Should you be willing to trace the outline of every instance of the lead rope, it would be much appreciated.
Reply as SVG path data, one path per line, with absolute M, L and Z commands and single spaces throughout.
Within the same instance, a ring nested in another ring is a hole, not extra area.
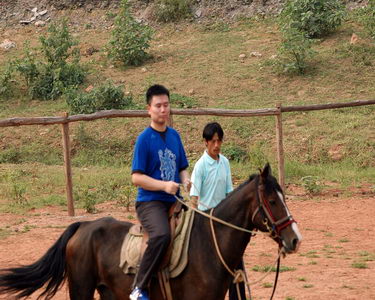
M 194 211 L 210 219 L 210 225 L 216 250 L 216 251 L 222 263 L 226 269 L 234 278 L 233 283 L 236 283 L 236 288 L 238 299 L 241 299 L 239 288 L 239 283 L 244 282 L 248 291 L 251 300 L 250 286 L 247 277 L 246 271 L 242 270 L 237 270 L 234 272 L 228 267 L 223 258 L 219 249 L 213 224 L 213 220 L 217 222 L 240 231 L 246 232 L 251 234 L 251 236 L 255 236 L 257 232 L 246 229 L 227 222 L 216 217 L 212 215 L 213 209 L 210 210 L 210 215 L 196 208 L 186 204 L 184 201 L 175 195 L 173 196 L 181 203 Z M 274 287 L 270 300 L 272 300 L 274 294 L 276 289 L 277 282 L 279 271 L 280 259 L 281 255 L 281 251 L 279 251 L 278 256 L 274 264 L 275 266 L 277 262 L 277 269 Z M 254 285 L 264 280 L 268 276 L 272 269 L 271 267 L 265 274 L 265 275 L 260 278 L 251 284 Z
M 217 240 L 213 223 L 213 208 L 210 211 L 210 226 L 211 230 L 216 251 L 221 262 L 228 272 L 234 277 L 233 282 L 236 286 L 236 288 L 238 299 L 242 299 L 239 288 L 239 283 L 244 282 L 251 300 L 250 286 L 247 276 L 245 265 L 244 268 L 245 270 L 237 270 L 236 269 L 234 273 L 228 266 L 224 260 L 221 253 Z M 279 271 L 281 252 L 280 250 L 278 256 L 275 262 L 275 265 L 277 262 L 277 269 L 274 287 L 270 300 L 273 298 L 276 288 Z M 253 285 L 264 280 L 269 274 L 273 270 L 270 268 L 265 274 L 265 275 L 250 285 Z

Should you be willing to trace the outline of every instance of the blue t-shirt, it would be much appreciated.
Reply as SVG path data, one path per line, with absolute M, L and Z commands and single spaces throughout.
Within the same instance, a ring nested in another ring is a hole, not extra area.
M 181 183 L 179 173 L 181 171 L 188 167 L 188 163 L 181 139 L 177 131 L 172 128 L 168 127 L 165 132 L 159 132 L 148 126 L 138 137 L 135 146 L 132 165 L 132 173 L 139 172 L 158 180 L 171 181 Z M 175 201 L 175 196 L 162 191 L 149 191 L 142 188 L 138 187 L 137 201 L 153 201 L 155 200 L 171 202 Z

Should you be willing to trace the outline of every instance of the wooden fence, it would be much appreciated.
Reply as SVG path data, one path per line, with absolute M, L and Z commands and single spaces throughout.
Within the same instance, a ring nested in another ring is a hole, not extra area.
M 277 154 L 279 177 L 279 183 L 285 189 L 284 155 L 283 146 L 282 117 L 282 113 L 332 109 L 371 105 L 375 104 L 375 100 L 359 100 L 356 101 L 341 103 L 318 104 L 306 106 L 283 106 L 279 104 L 274 108 L 247 110 L 217 109 L 172 109 L 171 115 L 207 116 L 210 115 L 228 117 L 243 117 L 266 116 L 275 116 L 275 122 Z M 65 113 L 63 116 L 53 117 L 7 118 L 0 121 L 0 127 L 22 126 L 29 125 L 44 125 L 61 124 L 62 130 L 64 165 L 65 174 L 68 212 L 69 216 L 74 216 L 73 188 L 70 155 L 70 146 L 69 123 L 81 121 L 91 121 L 106 118 L 144 118 L 149 116 L 146 110 L 108 110 L 86 115 L 75 115 L 69 116 Z

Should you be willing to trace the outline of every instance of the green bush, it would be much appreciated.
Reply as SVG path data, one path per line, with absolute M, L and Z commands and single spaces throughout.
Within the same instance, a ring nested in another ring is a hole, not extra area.
M 279 55 L 275 63 L 276 69 L 281 73 L 300 74 L 304 74 L 308 67 L 308 61 L 314 56 L 315 52 L 312 48 L 313 41 L 307 38 L 304 33 L 302 33 L 294 29 L 290 29 L 289 31 L 284 32 L 284 36 L 283 40 L 279 49 Z
M 12 64 L 8 64 L 8 66 L 6 66 L 4 70 L 1 71 L 0 76 L 0 98 L 4 98 L 7 99 L 11 96 L 13 95 L 12 82 L 13 72 L 13 68 Z
M 86 74 L 86 70 L 79 64 L 80 58 L 78 48 L 70 49 L 78 43 L 73 39 L 68 29 L 67 20 L 63 20 L 60 25 L 56 25 L 52 24 L 48 29 L 48 36 L 40 38 L 41 45 L 40 49 L 30 49 L 27 42 L 25 45 L 23 58 L 19 59 L 14 62 L 15 70 L 19 72 L 26 82 L 30 96 L 34 98 L 45 100 L 56 99 L 64 92 L 67 87 L 78 86 L 84 81 Z M 44 61 L 37 61 L 37 51 L 40 50 L 43 57 Z
M 120 8 L 118 16 L 115 19 L 114 28 L 112 32 L 112 37 L 107 47 L 108 55 L 110 59 L 124 63 L 126 65 L 139 65 L 151 56 L 146 51 L 150 46 L 150 42 L 152 38 L 153 32 L 149 26 L 141 24 L 134 19 L 130 12 L 130 5 L 128 4 L 128 0 L 121 0 Z
M 156 0 L 156 9 L 155 13 L 158 21 L 163 22 L 173 22 L 188 18 L 192 16 L 192 12 L 189 4 L 189 0 Z
M 369 0 L 367 7 L 360 9 L 359 18 L 360 23 L 362 23 L 367 34 L 373 39 L 375 39 L 375 0 Z
M 76 114 L 88 114 L 96 112 L 96 111 L 114 109 L 123 109 L 128 108 L 133 104 L 131 95 L 126 97 L 120 86 L 116 86 L 110 81 L 109 81 L 98 87 L 94 88 L 89 92 L 84 92 L 78 91 L 74 89 L 68 90 L 65 95 L 66 101 L 70 109 L 71 113 Z
M 345 7 L 341 0 L 289 0 L 285 5 L 281 13 L 280 18 L 281 26 L 283 31 L 288 30 L 291 28 L 304 33 L 310 38 L 322 37 L 336 30 L 341 24 L 345 16 Z
M 170 95 L 170 99 L 171 105 L 175 108 L 192 108 L 195 106 L 197 106 L 197 102 L 195 99 L 182 95 L 176 94 L 172 94 Z
M 319 182 L 319 178 L 316 176 L 305 176 L 301 178 L 302 185 L 306 191 L 307 192 L 311 195 L 317 194 L 321 192 L 323 188 L 322 184 Z
M 240 162 L 244 161 L 248 159 L 248 155 L 247 151 L 240 146 L 232 143 L 229 143 L 222 146 L 222 152 L 229 160 L 233 161 Z

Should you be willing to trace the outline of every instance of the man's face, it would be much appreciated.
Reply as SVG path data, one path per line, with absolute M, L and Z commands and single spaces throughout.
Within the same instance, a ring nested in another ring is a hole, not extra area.
M 218 159 L 222 143 L 222 140 L 220 140 L 218 135 L 219 134 L 215 133 L 212 139 L 206 142 L 207 153 L 214 159 Z
M 169 99 L 167 95 L 154 95 L 151 100 L 149 105 L 147 107 L 148 112 L 151 118 L 152 122 L 161 125 L 167 124 L 170 114 L 170 110 Z

